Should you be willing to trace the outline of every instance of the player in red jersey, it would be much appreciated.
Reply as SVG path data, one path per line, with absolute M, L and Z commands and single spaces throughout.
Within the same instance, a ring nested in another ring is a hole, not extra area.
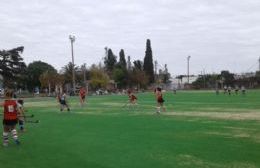
M 165 111 L 164 102 L 162 91 L 160 87 L 159 86 L 156 90 L 155 95 L 156 93 L 157 107 L 157 113 L 159 114 L 161 111 L 161 107 L 163 110 L 164 111 Z
M 0 105 L 4 107 L 3 128 L 3 146 L 8 146 L 8 142 L 9 142 L 8 138 L 10 131 L 16 144 L 18 145 L 20 144 L 20 140 L 19 142 L 18 137 L 16 129 L 16 125 L 17 123 L 19 110 L 18 107 L 16 100 L 14 100 L 12 99 L 13 95 L 13 91 L 6 89 L 5 92 L 5 101 Z
M 79 93 L 80 100 L 81 108 L 84 104 L 87 93 L 86 89 L 83 87 L 81 87 Z
M 131 90 L 128 90 L 129 104 L 131 105 L 135 105 L 137 100 L 137 98 L 133 93 Z

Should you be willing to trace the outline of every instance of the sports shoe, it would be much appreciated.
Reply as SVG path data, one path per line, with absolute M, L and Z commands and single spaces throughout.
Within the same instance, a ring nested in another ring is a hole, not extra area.
M 20 141 L 19 140 L 15 140 L 15 144 L 18 145 L 20 145 Z

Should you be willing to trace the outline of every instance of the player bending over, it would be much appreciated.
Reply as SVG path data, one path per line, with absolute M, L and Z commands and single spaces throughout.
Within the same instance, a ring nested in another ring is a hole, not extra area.
M 164 106 L 164 101 L 162 91 L 160 87 L 157 87 L 155 94 L 156 94 L 157 106 L 157 113 L 160 114 L 161 110 L 162 107 L 163 111 L 167 111 L 166 110 Z
M 6 89 L 5 92 L 5 99 L 3 103 L 3 104 L 0 105 L 3 106 L 4 110 L 3 125 L 3 146 L 6 147 L 8 146 L 9 140 L 9 133 L 11 133 L 16 144 L 19 145 L 20 143 L 20 141 L 18 139 L 18 135 L 16 129 L 17 122 L 18 118 L 19 109 L 16 100 L 12 99 L 13 95 L 13 91 L 8 89 Z

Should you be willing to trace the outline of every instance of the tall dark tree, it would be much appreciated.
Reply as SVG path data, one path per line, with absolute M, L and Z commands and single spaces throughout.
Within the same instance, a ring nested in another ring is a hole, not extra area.
M 121 49 L 119 53 L 119 63 L 118 63 L 120 67 L 124 70 L 128 69 L 127 68 L 126 59 L 125 58 L 125 54 L 123 49 Z
M 57 73 L 56 69 L 51 65 L 47 63 L 39 61 L 35 61 L 29 64 L 27 69 L 28 77 L 27 86 L 29 91 L 33 91 L 35 87 L 41 87 L 40 77 L 43 73 L 47 71 L 52 72 L 52 71 L 56 73 Z
M 133 62 L 134 66 L 134 68 L 133 66 L 134 70 L 137 70 L 142 71 L 143 69 L 143 62 L 139 60 L 137 60 Z
M 132 66 L 131 63 L 131 58 L 132 57 L 128 56 L 127 65 L 127 70 L 130 71 Z
M 147 39 L 146 46 L 146 50 L 144 59 L 144 63 L 143 67 L 146 74 L 148 75 L 149 79 L 149 83 L 153 83 L 154 81 L 154 70 L 153 59 L 152 52 L 151 43 L 149 39 Z
M 19 55 L 23 52 L 24 48 L 25 47 L 20 47 L 9 50 L 4 50 L 0 51 L 0 74 L 3 78 L 3 86 L 6 87 L 16 87 L 16 84 L 19 79 L 22 79 L 25 73 L 26 68 L 26 64 L 23 62 L 23 58 Z
M 223 82 L 224 80 L 224 85 L 228 85 L 233 86 L 234 84 L 234 74 L 233 74 L 226 70 L 221 71 L 221 74 L 220 74 L 222 78 Z
M 112 73 L 113 70 L 117 62 L 116 57 L 113 53 L 111 49 L 108 49 L 107 54 L 104 60 L 105 67 L 108 72 Z

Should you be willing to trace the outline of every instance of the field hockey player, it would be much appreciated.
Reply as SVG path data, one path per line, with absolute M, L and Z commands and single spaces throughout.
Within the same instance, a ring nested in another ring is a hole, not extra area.
M 20 143 L 20 141 L 18 139 L 18 135 L 16 129 L 17 122 L 18 118 L 19 109 L 16 100 L 12 99 L 13 95 L 13 91 L 8 89 L 6 89 L 5 92 L 5 99 L 3 103 L 3 104 L 0 105 L 3 106 L 4 110 L 3 125 L 3 146 L 6 147 L 8 146 L 9 140 L 9 133 L 11 133 L 14 140 L 17 145 L 21 144 Z

